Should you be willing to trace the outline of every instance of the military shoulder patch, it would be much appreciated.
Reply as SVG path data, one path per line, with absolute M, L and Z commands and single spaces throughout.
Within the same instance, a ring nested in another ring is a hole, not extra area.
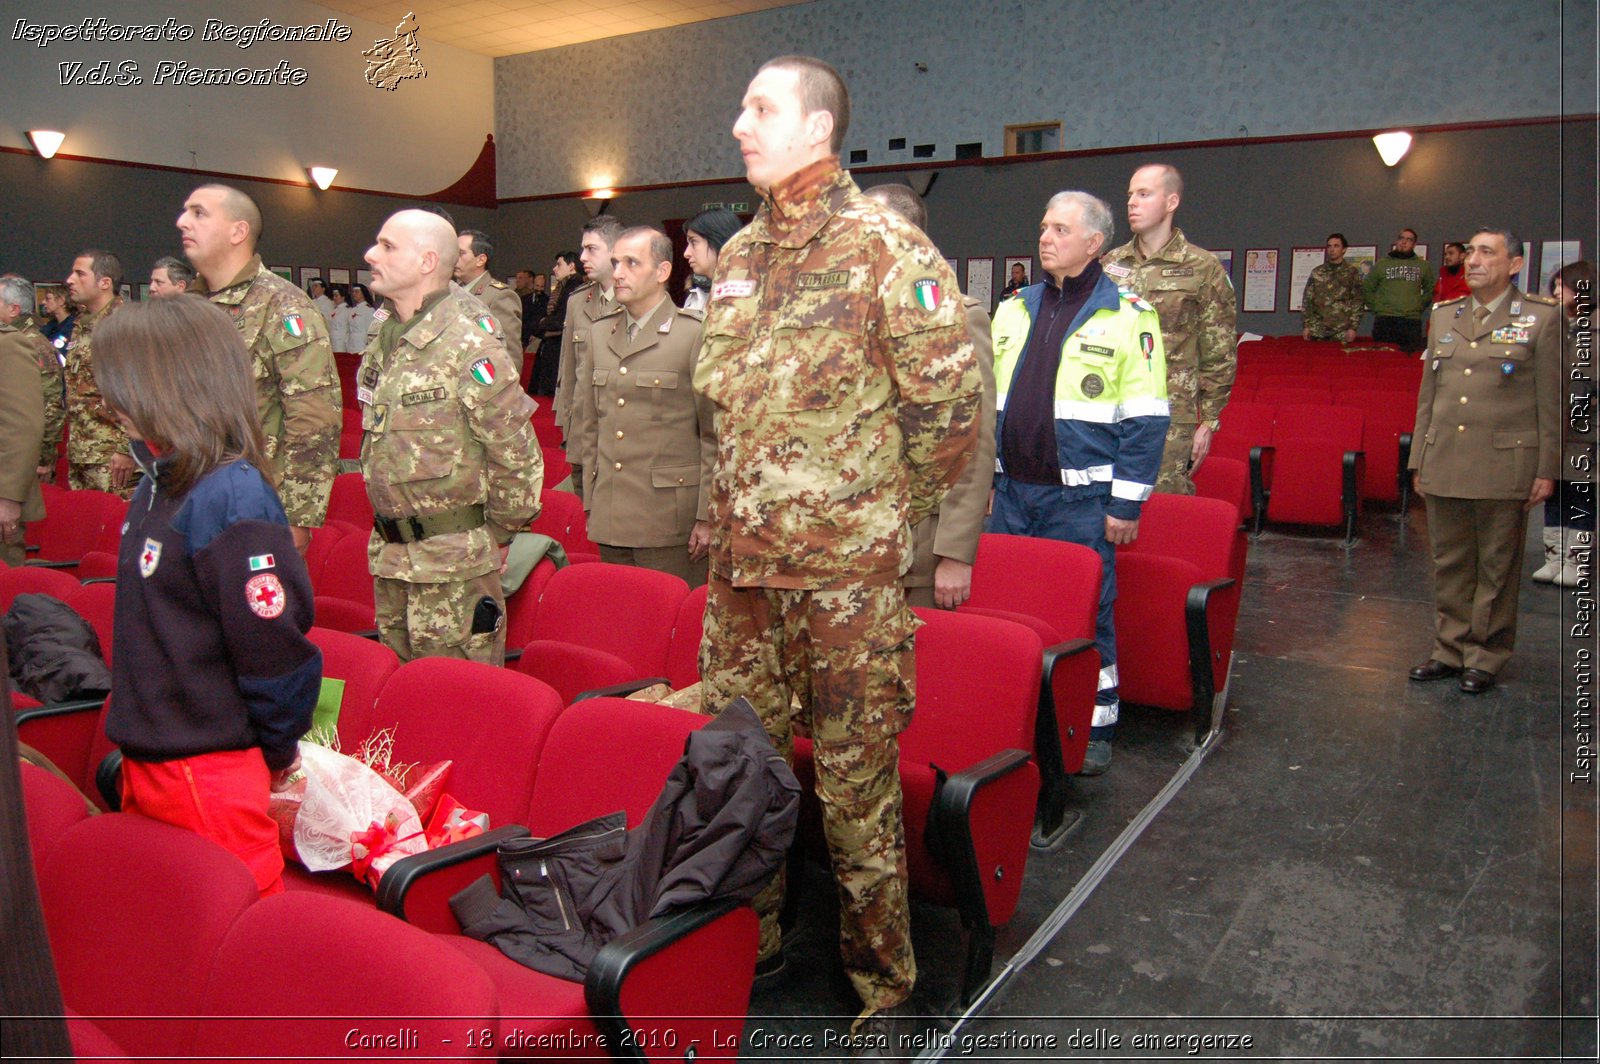
M 297 313 L 293 313 L 283 316 L 283 326 L 288 335 L 297 339 L 304 338 L 307 334 L 305 322 L 301 315 Z
M 1119 288 L 1120 295 L 1131 304 L 1137 310 L 1144 312 L 1154 312 L 1154 307 L 1137 294 L 1126 288 Z
M 491 360 L 487 357 L 480 357 L 469 366 L 469 374 L 478 384 L 487 386 L 495 381 L 495 371 Z
M 931 312 L 937 310 L 942 300 L 941 288 L 939 282 L 933 278 L 921 278 L 914 283 L 913 290 L 916 301 L 924 310 Z
M 498 328 L 498 324 L 492 315 L 486 314 L 478 316 L 476 324 L 480 329 L 486 333 L 494 333 Z

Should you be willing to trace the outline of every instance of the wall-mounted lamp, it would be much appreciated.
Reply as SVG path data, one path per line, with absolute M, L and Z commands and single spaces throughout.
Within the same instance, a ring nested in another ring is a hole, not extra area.
M 308 174 L 315 185 L 322 190 L 327 190 L 333 182 L 338 172 L 337 168 L 317 166 L 308 168 Z
M 610 201 L 617 196 L 617 191 L 613 188 L 597 188 L 589 191 L 582 197 L 585 201 L 592 216 L 597 216 L 606 212 Z
M 941 171 L 935 170 L 913 172 L 906 176 L 906 182 L 918 196 L 925 199 L 940 175 Z
M 52 158 L 57 152 L 64 141 L 65 136 L 63 132 L 48 130 L 29 130 L 27 135 L 40 156 L 46 159 Z
M 1403 131 L 1393 131 L 1375 135 L 1372 139 L 1385 165 L 1389 167 L 1395 166 L 1408 152 L 1412 142 L 1412 135 Z

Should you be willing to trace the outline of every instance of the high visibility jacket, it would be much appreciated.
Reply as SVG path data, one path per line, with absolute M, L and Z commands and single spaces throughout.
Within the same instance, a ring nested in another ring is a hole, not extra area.
M 1109 495 L 1108 514 L 1125 520 L 1137 519 L 1142 502 L 1150 496 L 1160 465 L 1169 420 L 1165 358 L 1158 315 L 1152 306 L 1103 276 L 1074 320 L 1063 344 L 1054 397 L 1058 458 L 1066 499 Z M 1043 284 L 1035 284 L 999 304 L 992 327 L 997 393 L 996 441 L 1002 440 L 1007 397 L 1027 350 L 1031 329 L 1041 303 Z M 1005 473 L 997 448 L 996 472 Z

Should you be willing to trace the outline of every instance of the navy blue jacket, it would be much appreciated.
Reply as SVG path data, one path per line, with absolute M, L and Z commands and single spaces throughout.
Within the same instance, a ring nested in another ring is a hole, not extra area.
M 181 497 L 160 490 L 161 467 L 137 441 L 133 450 L 146 474 L 135 493 L 123 531 L 118 566 L 111 704 L 106 733 L 132 760 L 161 761 L 260 746 L 268 768 L 277 771 L 294 762 L 297 741 L 309 728 L 321 682 L 322 653 L 305 637 L 314 620 L 312 589 L 279 498 L 256 468 L 240 460 L 213 469 Z

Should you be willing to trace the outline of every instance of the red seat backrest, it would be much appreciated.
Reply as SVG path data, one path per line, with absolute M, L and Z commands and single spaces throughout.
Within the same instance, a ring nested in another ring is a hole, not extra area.
M 1137 537 L 1133 543 L 1116 549 L 1120 552 L 1158 555 L 1186 560 L 1195 564 L 1207 580 L 1231 576 L 1239 522 L 1235 508 L 1227 501 L 1199 496 L 1154 493 L 1142 507 Z
M 1219 428 L 1216 434 L 1217 440 L 1226 439 L 1231 442 L 1236 441 L 1246 446 L 1269 445 L 1272 441 L 1273 427 L 1276 413 L 1273 405 L 1262 403 L 1230 403 L 1222 410 L 1219 420 Z
M 97 583 L 79 586 L 66 601 L 71 608 L 88 622 L 95 631 L 100 643 L 102 655 L 108 666 L 112 663 L 113 655 L 116 584 Z
M 72 783 L 30 762 L 22 761 L 19 766 L 23 802 L 34 869 L 42 867 L 60 839 L 72 826 L 90 815 L 83 796 Z
M 1098 603 L 1101 571 L 1100 557 L 1091 548 L 1055 540 L 995 533 L 983 533 L 976 556 L 968 605 L 1031 615 L 1049 624 L 1064 639 L 1093 638 Z
M 682 756 L 688 736 L 713 718 L 653 703 L 619 698 L 595 698 L 569 706 L 551 730 L 541 760 L 525 825 L 538 837 L 548 837 L 597 816 L 625 810 L 630 828 L 638 824 L 660 793 L 669 773 Z
M 345 522 L 360 528 L 371 529 L 373 522 L 373 509 L 365 487 L 364 478 L 360 472 L 338 474 L 334 479 L 327 510 L 327 519 Z
M 376 628 L 375 612 L 373 606 L 330 596 L 316 595 L 314 599 L 314 623 L 322 628 L 357 634 L 371 631 Z
M 916 706 L 910 725 L 899 735 L 900 759 L 935 766 L 953 774 L 1004 749 L 1020 749 L 1032 753 L 1044 647 L 1035 631 L 1023 625 L 994 617 L 946 611 L 917 609 L 923 623 L 915 636 Z
M 542 492 L 540 513 L 529 526 L 530 531 L 548 536 L 560 543 L 567 552 L 597 553 L 595 546 L 588 540 L 586 521 L 582 500 L 570 492 L 546 489 Z M 546 483 L 552 482 L 547 475 Z
M 316 595 L 342 599 L 368 606 L 375 605 L 373 578 L 370 574 L 368 555 L 369 538 L 358 534 L 348 534 L 334 543 L 325 557 L 315 591 Z
M 120 542 L 121 526 L 126 517 L 127 503 L 112 493 L 88 490 L 61 492 L 52 499 L 53 509 L 47 510 L 47 519 L 40 531 L 40 560 L 76 561 L 91 550 L 106 549 L 105 536 L 110 535 L 110 550 L 115 551 Z
M 383 644 L 340 630 L 314 626 L 307 634 L 308 639 L 320 649 L 323 655 L 323 676 L 344 681 L 345 685 L 339 717 L 340 736 L 351 735 L 358 742 L 372 731 L 374 714 L 378 695 L 400 664 L 395 652 Z
M 1241 520 L 1251 511 L 1249 473 L 1247 464 L 1240 460 L 1219 455 L 1209 455 L 1191 474 L 1198 495 L 1224 501 L 1235 507 Z
M 314 588 L 318 586 L 327 556 L 333 546 L 347 535 L 359 532 L 364 538 L 368 531 L 344 521 L 328 520 L 323 526 L 312 529 L 310 542 L 304 557 L 306 567 Z
M 669 648 L 665 674 L 674 690 L 689 686 L 699 680 L 698 655 L 703 636 L 704 613 L 708 590 L 706 584 L 691 590 L 680 605 Z
M 681 578 L 645 568 L 599 563 L 568 566 L 555 572 L 544 587 L 532 625 L 531 638 L 563 641 L 610 652 L 634 665 L 640 676 L 659 676 L 664 674 L 669 646 L 679 607 L 690 589 Z
M 525 646 L 532 638 L 533 622 L 544 587 L 557 570 L 555 563 L 547 558 L 543 558 L 535 566 L 524 581 L 506 601 L 505 645 L 508 649 Z
M 80 581 L 87 581 L 93 579 L 115 579 L 117 575 L 118 558 L 117 553 L 95 550 L 84 555 L 75 570 L 75 574 Z
M 540 446 L 544 464 L 544 484 L 549 485 L 559 484 L 571 474 L 572 468 L 564 450 L 558 447 Z
M 1356 407 L 1293 404 L 1279 406 L 1274 431 L 1274 445 L 1281 446 L 1297 441 L 1319 441 L 1337 444 L 1348 450 L 1360 450 L 1363 428 L 1363 412 Z
M 60 570 L 26 566 L 9 568 L 0 574 L 0 616 L 9 610 L 16 597 L 21 594 L 32 593 L 48 594 L 65 602 L 82 586 L 72 575 Z
M 454 761 L 445 789 L 466 807 L 489 814 L 491 827 L 519 823 L 528 807 L 535 770 L 551 727 L 563 708 L 559 695 L 545 683 L 511 670 L 457 659 L 419 658 L 401 666 L 380 691 L 373 714 L 373 727 L 394 727 L 394 757 L 405 763 Z M 351 753 L 365 737 L 340 730 L 343 750 Z
M 1264 382 L 1256 391 L 1255 398 L 1256 403 L 1271 405 L 1287 405 L 1328 404 L 1332 402 L 1331 393 L 1325 388 L 1290 388 L 1270 386 Z

